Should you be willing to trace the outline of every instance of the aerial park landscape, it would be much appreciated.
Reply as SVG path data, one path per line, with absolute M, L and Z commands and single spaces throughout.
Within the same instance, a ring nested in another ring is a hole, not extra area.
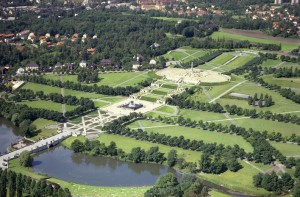
M 180 197 L 205 196 L 300 196 L 300 33 L 299 14 L 300 6 L 298 1 L 270 1 L 254 3 L 246 0 L 239 4 L 234 0 L 223 4 L 216 0 L 176 2 L 172 1 L 103 2 L 97 1 L 57 1 L 16 1 L 11 4 L 1 2 L 0 42 L 0 196 L 121 196 L 176 196 Z M 280 20 L 289 20 L 284 24 Z

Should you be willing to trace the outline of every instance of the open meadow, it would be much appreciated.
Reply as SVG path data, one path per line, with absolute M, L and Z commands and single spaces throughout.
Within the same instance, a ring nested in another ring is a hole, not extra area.
M 55 111 L 60 112 L 62 112 L 62 104 L 53 102 L 52 101 L 38 100 L 36 101 L 30 101 L 18 102 L 18 104 L 23 104 L 28 106 L 34 108 L 46 109 Z M 75 109 L 76 107 L 77 106 L 66 105 L 66 111 L 70 111 Z
M 184 63 L 189 62 L 195 59 L 203 57 L 205 55 L 210 52 L 210 50 L 202 49 L 197 49 L 189 47 L 182 47 L 168 52 L 167 54 L 163 55 L 167 60 L 172 61 L 179 61 Z
M 96 83 L 86 84 L 88 85 L 92 85 L 97 84 L 98 86 L 105 85 L 113 87 L 119 87 L 134 86 L 150 77 L 147 72 L 117 72 L 115 73 L 100 73 L 98 76 L 100 80 L 100 81 Z M 77 75 L 64 75 L 63 77 L 63 81 L 66 81 L 77 82 Z M 60 76 L 56 74 L 53 74 L 49 75 L 45 75 L 44 78 L 49 79 L 56 80 L 60 80 Z
M 252 146 L 247 142 L 240 136 L 238 136 L 222 133 L 213 132 L 205 130 L 194 128 L 185 127 L 176 125 L 165 124 L 160 122 L 156 122 L 145 120 L 141 120 L 138 124 L 138 128 L 135 122 L 127 127 L 134 129 L 136 129 L 141 128 L 149 133 L 153 132 L 154 133 L 158 133 L 173 136 L 178 136 L 176 137 L 182 136 L 186 138 L 186 139 L 195 140 L 203 140 L 203 142 L 208 143 L 214 143 L 228 145 L 233 146 L 236 144 L 240 146 L 242 148 L 247 152 L 252 152 L 253 150 Z
M 277 41 L 278 39 L 271 36 L 267 36 L 262 34 L 262 33 L 257 36 L 253 37 L 254 34 L 249 33 L 252 31 L 245 32 L 247 33 L 241 33 L 243 32 L 237 30 L 231 31 L 225 31 L 227 32 L 220 30 L 222 31 L 216 32 L 215 31 L 212 35 L 212 38 L 217 39 L 221 39 L 226 38 L 224 39 L 243 40 L 247 40 L 250 42 L 257 43 L 270 44 L 274 44 L 281 45 L 282 47 L 282 51 L 289 51 L 293 49 L 298 48 L 299 44 L 297 44 L 297 40 L 295 39 L 288 39 L 292 41 L 285 40 Z

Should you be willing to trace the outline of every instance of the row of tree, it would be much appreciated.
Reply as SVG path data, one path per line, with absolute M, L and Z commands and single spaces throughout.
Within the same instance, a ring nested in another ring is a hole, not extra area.
M 41 99 L 42 100 L 49 100 L 53 102 L 70 105 L 76 106 L 80 105 L 81 106 L 85 106 L 91 109 L 95 109 L 95 107 L 93 101 L 87 98 L 83 98 L 82 96 L 79 100 L 76 96 L 69 95 L 65 96 L 61 96 L 63 95 L 57 93 L 53 93 L 45 94 L 44 91 L 37 91 L 36 94 L 33 90 L 29 89 L 21 89 L 16 92 L 14 92 L 13 96 L 9 97 L 8 100 L 12 100 L 16 102 L 20 102 L 23 100 Z
M 187 89 L 182 93 L 177 95 L 173 95 L 172 97 L 166 99 L 166 103 L 172 105 L 178 106 L 180 108 L 190 109 L 202 111 L 207 111 L 219 113 L 223 113 L 227 111 L 229 113 L 232 115 L 247 116 L 253 118 L 259 118 L 263 119 L 276 121 L 296 124 L 300 124 L 300 117 L 296 116 L 297 115 L 283 114 L 275 114 L 270 111 L 264 111 L 266 112 L 260 111 L 259 113 L 254 109 L 245 109 L 241 107 L 239 107 L 235 105 L 227 105 L 223 107 L 223 106 L 218 103 L 207 103 L 196 101 L 191 100 L 190 97 L 199 90 L 198 89 L 197 87 L 193 87 L 189 89 Z M 288 92 L 288 89 L 284 89 L 287 90 Z
M 96 70 L 85 69 L 81 69 L 78 74 L 77 77 L 77 81 L 79 82 L 90 83 L 94 83 L 99 82 L 98 71 Z
M 72 196 L 69 190 L 70 189 L 64 188 L 66 189 L 61 188 L 58 184 L 51 183 L 44 180 L 36 180 L 28 176 L 18 173 L 16 173 L 13 171 L 4 170 L 4 172 L 0 167 L 0 196 L 3 197 L 11 196 L 12 197 L 16 196 L 18 197 L 29 196 L 50 197 L 48 196 L 55 197 L 70 197 Z
M 202 57 L 197 59 L 192 60 L 193 64 L 196 66 L 205 64 L 205 63 L 210 61 L 221 55 L 221 54 L 226 51 L 222 50 L 216 50 L 218 51 L 213 51 L 208 53 Z M 179 65 L 174 66 L 176 67 L 189 68 L 191 67 L 191 62 L 186 62 L 188 63 L 183 63 Z
M 248 105 L 250 105 L 262 107 L 268 107 L 274 105 L 274 103 L 272 99 L 272 96 L 270 96 L 267 94 L 263 95 L 262 92 L 259 99 L 257 93 L 255 93 L 254 96 L 249 96 L 248 99 Z
M 151 79 L 141 82 L 136 86 L 117 87 L 115 88 L 108 86 L 102 86 L 104 85 L 99 86 L 96 84 L 92 85 L 94 86 L 86 85 L 82 85 L 81 83 L 77 83 L 68 81 L 64 82 L 57 80 L 46 79 L 40 76 L 36 76 L 24 75 L 25 76 L 20 76 L 20 79 L 26 81 L 53 86 L 62 87 L 69 89 L 80 91 L 89 92 L 94 92 L 98 94 L 113 95 L 119 95 L 128 96 L 139 91 L 143 87 L 149 86 L 152 82 L 152 80 Z
M 278 194 L 282 194 L 283 192 L 287 192 L 294 187 L 294 182 L 295 182 L 292 178 L 288 173 L 283 173 L 279 179 L 278 175 L 274 172 L 273 172 L 270 174 L 267 173 L 265 174 L 260 173 L 254 176 L 253 177 L 253 183 L 255 187 L 258 187 L 266 189 L 268 191 L 273 191 L 277 193 Z
M 300 77 L 300 69 L 296 68 L 294 69 L 293 67 L 287 68 L 286 67 L 282 68 L 276 69 L 274 73 L 273 72 L 273 76 L 277 78 L 281 78 L 286 77 L 284 78 Z
M 280 159 L 282 162 L 286 162 L 286 158 L 277 150 L 268 143 L 267 140 L 278 141 L 284 140 L 281 133 L 269 132 L 265 131 L 261 133 L 252 129 L 246 129 L 242 127 L 238 127 L 234 125 L 229 126 L 220 124 L 217 124 L 213 122 L 203 122 L 202 120 L 198 121 L 191 121 L 191 119 L 186 119 L 181 116 L 177 119 L 177 123 L 181 126 L 189 127 L 194 128 L 200 128 L 206 130 L 227 133 L 236 135 L 240 135 L 254 147 L 253 153 L 245 153 L 241 148 L 241 152 L 238 151 L 239 147 L 235 145 L 233 148 L 237 150 L 233 151 L 236 158 L 246 158 L 249 160 L 261 163 L 265 163 L 270 164 L 276 158 Z M 157 121 L 161 121 L 167 124 L 175 124 L 176 121 L 167 117 L 163 118 L 159 117 L 158 118 L 153 119 Z M 297 164 L 291 160 L 289 164 L 291 167 Z M 296 139 L 300 140 L 300 136 Z

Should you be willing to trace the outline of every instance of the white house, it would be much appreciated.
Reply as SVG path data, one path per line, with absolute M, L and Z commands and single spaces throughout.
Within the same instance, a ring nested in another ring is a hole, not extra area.
M 151 59 L 149 63 L 151 65 L 156 65 L 157 62 L 155 61 L 157 60 Z
M 16 74 L 21 75 L 19 74 L 24 74 L 25 73 L 25 69 L 23 68 L 19 68 L 16 73 Z
M 87 62 L 83 60 L 79 63 L 79 66 L 82 68 L 86 68 L 87 64 Z
M 141 66 L 139 62 L 137 61 L 133 62 L 133 64 L 132 69 L 135 70 L 139 70 L 137 69 Z

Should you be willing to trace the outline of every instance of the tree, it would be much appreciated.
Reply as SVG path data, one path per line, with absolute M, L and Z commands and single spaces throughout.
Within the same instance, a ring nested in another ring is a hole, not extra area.
M 161 197 L 171 196 L 174 197 L 180 197 L 182 194 L 182 192 L 178 181 L 176 176 L 172 173 L 167 173 L 167 174 L 160 176 L 153 187 L 146 191 L 145 196 L 146 197 L 154 197 L 152 196 Z
M 244 167 L 236 160 L 238 159 L 229 159 L 231 160 L 227 161 L 227 167 L 230 171 L 235 172 L 236 172 L 242 168 Z
M 300 164 L 298 164 L 297 166 L 296 164 L 295 172 L 295 176 L 296 178 L 300 178 Z
M 27 137 L 30 137 L 32 133 L 33 130 L 35 129 L 34 126 L 31 126 L 31 121 L 27 119 L 26 119 L 22 121 L 19 126 L 20 130 L 21 133 Z
M 140 163 L 140 162 L 144 161 L 145 157 L 145 151 L 139 147 L 134 147 L 136 148 L 132 148 L 132 149 L 129 155 L 128 154 L 128 159 L 136 163 Z
M 168 166 L 172 167 L 176 165 L 177 159 L 177 151 L 172 149 L 168 154 L 167 158 L 167 162 Z
M 22 166 L 27 167 L 31 167 L 33 162 L 33 158 L 30 154 L 29 151 L 23 151 L 20 155 L 19 159 L 21 167 Z
M 71 148 L 75 153 L 82 152 L 86 149 L 85 148 L 84 143 L 83 143 L 79 140 L 77 139 L 73 141 L 71 145 Z
M 293 195 L 295 197 L 299 197 L 300 195 L 300 182 L 298 182 L 294 188 Z

